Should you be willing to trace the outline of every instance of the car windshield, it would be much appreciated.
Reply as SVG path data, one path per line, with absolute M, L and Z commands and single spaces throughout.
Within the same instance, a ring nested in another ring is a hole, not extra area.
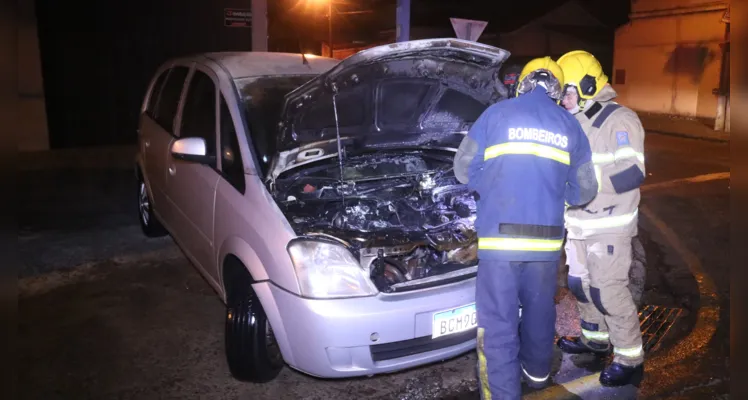
M 263 177 L 267 174 L 270 161 L 276 150 L 276 137 L 278 124 L 284 102 L 284 98 L 286 94 L 312 79 L 316 75 L 286 75 L 282 76 L 268 76 L 237 79 L 236 83 L 244 105 L 249 132 L 248 142 L 253 144 Z

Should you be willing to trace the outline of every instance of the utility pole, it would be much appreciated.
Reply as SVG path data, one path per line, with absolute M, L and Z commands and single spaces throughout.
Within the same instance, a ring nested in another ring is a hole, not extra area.
M 268 23 L 267 18 L 268 4 L 268 0 L 251 0 L 251 51 L 268 51 Z
M 332 2 L 333 4 L 333 0 L 329 0 L 328 3 L 328 40 L 329 50 L 330 52 L 329 57 L 332 58 L 334 53 L 333 52 L 333 45 L 332 26 L 332 22 L 333 14 L 332 16 L 333 7 Z
M 411 0 L 397 0 L 396 17 L 396 41 L 401 42 L 410 40 L 410 18 Z
M 722 48 L 722 59 L 719 83 L 719 88 L 712 90 L 717 97 L 717 109 L 714 128 L 715 131 L 729 131 L 729 123 L 726 124 L 726 121 L 729 117 L 729 104 L 730 90 L 729 85 L 730 63 L 730 30 L 729 7 L 722 19 L 722 22 L 725 23 L 725 34 L 723 43 L 719 46 Z

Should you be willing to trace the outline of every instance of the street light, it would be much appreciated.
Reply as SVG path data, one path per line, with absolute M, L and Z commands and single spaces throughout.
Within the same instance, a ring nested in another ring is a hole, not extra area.
M 311 3 L 316 5 L 320 5 L 327 4 L 328 28 L 328 44 L 330 51 L 330 58 L 333 54 L 332 33 L 332 22 L 333 0 L 305 0 L 307 4 Z
M 333 57 L 333 37 L 332 32 L 333 4 L 336 0 L 299 0 L 299 4 L 303 2 L 307 4 L 316 5 L 318 6 L 323 5 L 327 5 L 328 27 L 328 43 L 330 51 L 329 57 Z M 335 11 L 336 15 L 343 16 L 350 15 L 373 14 L 375 10 L 355 10 L 353 11 Z M 403 3 L 407 5 L 407 9 L 408 13 L 406 19 L 409 17 L 410 0 L 408 0 Z M 344 1 L 337 1 L 338 4 L 346 4 Z M 402 0 L 398 0 L 398 3 L 403 2 Z

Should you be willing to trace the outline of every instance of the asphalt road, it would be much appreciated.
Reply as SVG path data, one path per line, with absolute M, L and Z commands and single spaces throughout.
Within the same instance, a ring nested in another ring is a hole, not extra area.
M 330 381 L 311 378 L 286 368 L 276 381 L 263 385 L 242 384 L 230 378 L 223 356 L 223 305 L 169 239 L 146 240 L 139 234 L 135 213 L 134 179 L 130 170 L 101 170 L 97 172 L 41 171 L 24 173 L 20 180 L 19 246 L 23 265 L 19 287 L 19 398 L 190 398 L 421 399 L 446 397 L 475 398 L 475 357 L 471 353 L 449 361 L 396 374 L 359 379 Z M 672 335 L 673 343 L 686 336 L 701 305 L 697 284 L 684 258 L 684 248 L 696 255 L 708 278 L 715 283 L 719 312 L 716 330 L 702 350 L 684 354 L 680 368 L 649 371 L 641 392 L 642 398 L 729 398 L 729 253 L 729 180 L 716 180 L 699 183 L 682 182 L 667 186 L 672 180 L 729 171 L 729 145 L 660 135 L 647 136 L 647 185 L 659 185 L 644 194 L 642 204 L 658 216 L 659 222 L 640 217 L 650 259 L 646 298 L 648 302 L 686 308 L 685 318 Z M 674 231 L 682 247 L 673 246 L 662 226 Z M 666 351 L 679 353 L 677 345 Z

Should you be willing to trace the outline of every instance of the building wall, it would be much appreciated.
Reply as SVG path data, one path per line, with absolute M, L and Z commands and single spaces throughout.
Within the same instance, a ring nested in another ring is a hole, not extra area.
M 500 47 L 510 52 L 512 57 L 532 57 L 546 53 L 547 41 L 545 32 L 538 29 L 524 29 L 519 32 L 510 34 L 502 34 L 500 37 Z
M 724 4 L 726 1 L 704 0 L 632 0 L 631 5 L 631 12 L 634 13 L 662 10 L 688 9 L 698 7 L 720 6 Z
M 515 64 L 522 64 L 536 57 L 550 56 L 556 58 L 571 50 L 585 50 L 595 55 L 600 61 L 606 73 L 610 75 L 612 68 L 612 55 L 610 43 L 613 41 L 612 30 L 607 28 L 593 16 L 577 1 L 571 0 L 561 5 L 515 31 L 501 34 L 498 42 L 498 46 L 509 51 L 511 55 L 508 63 Z
M 511 53 L 509 62 L 522 64 L 536 57 L 550 56 L 555 59 L 567 52 L 574 50 L 584 50 L 593 54 L 600 60 L 606 74 L 611 75 L 612 71 L 612 54 L 610 46 L 603 45 L 584 40 L 574 36 L 545 30 L 540 27 L 531 27 L 516 33 L 502 35 L 497 46 L 507 50 Z
M 724 40 L 725 26 L 720 20 L 724 11 L 715 10 L 635 19 L 617 30 L 615 40 L 613 85 L 619 95 L 618 101 L 638 111 L 670 114 L 694 117 L 715 118 L 717 106 L 717 99 L 712 90 L 718 88 L 722 58 L 722 51 L 719 44 Z M 648 0 L 640 0 L 633 3 L 659 3 L 662 7 L 675 2 Z
M 501 35 L 500 44 L 501 47 L 511 52 L 513 56 L 521 57 L 525 57 L 562 54 L 572 50 L 586 50 L 594 54 L 606 50 L 605 46 L 597 45 L 570 35 L 555 32 L 543 29 L 540 27 L 533 27 L 521 31 L 515 34 L 507 34 Z
M 30 151 L 45 150 L 49 148 L 49 144 L 44 94 L 35 13 L 34 0 L 19 0 L 17 12 L 17 41 L 18 51 L 17 80 L 18 122 L 16 135 L 18 151 Z
M 643 111 L 712 118 L 716 111 L 716 98 L 711 91 L 719 86 L 719 73 L 721 66 L 721 50 L 718 44 L 723 40 L 725 26 L 720 21 L 721 12 L 678 15 L 634 20 L 617 31 L 614 61 L 614 86 L 619 93 L 619 100 L 633 108 Z M 625 83 L 615 78 L 617 74 L 625 75 Z

